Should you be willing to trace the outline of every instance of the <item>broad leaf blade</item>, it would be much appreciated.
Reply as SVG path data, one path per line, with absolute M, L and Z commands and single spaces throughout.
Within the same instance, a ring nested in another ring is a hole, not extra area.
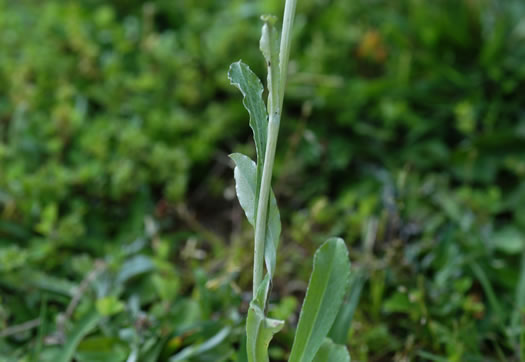
M 325 339 L 314 358 L 312 362 L 350 362 L 351 360 L 350 355 L 345 345 L 335 344 L 330 338 L 325 338 Z
M 338 238 L 330 238 L 316 252 L 314 258 L 314 265 L 306 295 L 302 308 L 289 362 L 310 362 L 316 354 L 328 333 L 333 323 L 344 297 L 350 273 L 350 263 L 348 257 L 348 251 L 342 239 Z
M 230 155 L 236 166 L 234 171 L 234 175 L 236 183 L 236 192 L 240 203 L 251 225 L 255 227 L 256 199 L 256 167 L 255 162 L 248 157 L 239 153 L 235 153 Z M 276 250 L 278 246 L 281 228 L 280 216 L 275 195 L 271 191 L 270 200 L 268 211 L 265 242 L 265 261 L 266 267 L 272 279 L 275 268 L 276 256 Z
M 246 325 L 247 339 L 246 346 L 248 362 L 265 362 L 269 361 L 268 352 L 268 347 L 273 335 L 280 331 L 284 325 L 284 321 L 266 318 L 263 311 L 264 310 L 270 282 L 269 275 L 267 274 L 258 289 L 256 298 L 250 304 Z
M 260 79 L 252 72 L 248 66 L 240 61 L 231 64 L 228 74 L 229 82 L 239 89 L 243 95 L 243 103 L 250 116 L 249 124 L 253 131 L 257 157 L 255 204 L 255 211 L 259 195 L 258 194 L 262 177 L 262 170 L 264 162 L 267 138 L 267 134 L 268 118 L 266 108 L 262 96 L 264 89 Z

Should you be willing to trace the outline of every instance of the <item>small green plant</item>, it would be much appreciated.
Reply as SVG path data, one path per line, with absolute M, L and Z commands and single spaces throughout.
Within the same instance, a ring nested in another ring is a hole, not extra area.
M 272 16 L 263 16 L 262 36 L 260 42 L 260 48 L 267 64 L 268 76 L 267 80 L 268 98 L 266 106 L 262 98 L 264 89 L 262 83 L 246 64 L 240 61 L 232 64 L 228 75 L 231 83 L 241 91 L 244 97 L 243 103 L 250 116 L 250 125 L 253 131 L 256 149 L 257 162 L 242 154 L 237 153 L 230 155 L 236 166 L 234 172 L 238 199 L 250 223 L 255 229 L 253 275 L 253 296 L 248 313 L 246 325 L 247 341 L 246 345 L 248 360 L 252 362 L 268 361 L 268 347 L 273 335 L 281 330 L 285 321 L 266 318 L 266 311 L 271 282 L 275 272 L 276 256 L 281 230 L 280 216 L 275 196 L 271 190 L 272 171 L 282 111 L 287 70 L 290 51 L 291 35 L 297 0 L 286 0 L 282 32 L 279 47 L 279 35 L 275 26 L 276 18 Z M 315 252 L 313 268 L 291 351 L 289 361 L 294 362 L 325 361 L 351 361 L 346 346 L 335 344 L 331 339 L 327 338 L 341 306 L 350 277 L 350 266 L 347 250 L 344 241 L 338 238 L 330 238 Z

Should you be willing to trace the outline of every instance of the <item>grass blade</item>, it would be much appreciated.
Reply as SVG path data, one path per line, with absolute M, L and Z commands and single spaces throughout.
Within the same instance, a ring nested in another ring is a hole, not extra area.
M 57 357 L 56 362 L 70 362 L 72 359 L 78 345 L 84 337 L 94 329 L 102 317 L 94 307 L 83 317 L 75 327 L 73 331 L 67 341 L 64 347 Z
M 523 326 L 523 318 L 525 314 L 525 250 L 522 254 L 519 280 L 518 284 L 516 288 L 515 300 L 515 304 L 513 312 L 511 318 L 511 327 L 512 333 L 515 333 L 517 338 L 514 339 L 519 339 L 519 343 L 515 343 L 518 347 L 519 345 L 520 355 L 523 358 L 525 347 L 523 339 L 525 329 Z

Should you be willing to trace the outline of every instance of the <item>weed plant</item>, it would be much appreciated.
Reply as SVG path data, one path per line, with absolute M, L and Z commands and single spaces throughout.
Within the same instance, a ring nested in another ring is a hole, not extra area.
M 267 86 L 268 96 L 266 107 L 262 98 L 264 88 L 261 82 L 248 66 L 240 61 L 231 65 L 229 72 L 229 79 L 244 95 L 244 104 L 250 115 L 250 124 L 254 137 L 257 159 L 256 163 L 245 155 L 238 153 L 230 155 L 236 165 L 234 172 L 238 199 L 249 221 L 255 229 L 253 273 L 253 298 L 250 304 L 246 325 L 246 347 L 249 362 L 264 362 L 269 360 L 268 349 L 272 336 L 283 328 L 284 320 L 269 319 L 266 314 L 272 279 L 275 272 L 277 251 L 281 229 L 280 216 L 275 196 L 271 190 L 271 182 L 275 153 L 281 118 L 291 42 L 291 36 L 297 0 L 286 0 L 282 29 L 279 48 L 279 35 L 275 27 L 276 19 L 270 16 L 263 16 L 262 36 L 260 42 L 260 48 L 267 66 Z M 342 303 L 349 280 L 350 268 L 347 250 L 343 239 L 333 238 L 326 241 L 315 253 L 313 269 L 301 312 L 289 359 L 290 362 L 331 361 L 351 361 L 345 346 L 336 344 L 327 337 Z

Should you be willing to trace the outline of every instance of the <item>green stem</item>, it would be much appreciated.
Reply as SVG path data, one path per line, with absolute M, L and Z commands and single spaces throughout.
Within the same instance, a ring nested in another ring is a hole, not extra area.
M 279 129 L 280 117 L 279 113 L 273 113 L 270 117 L 268 128 L 268 134 L 264 165 L 263 169 L 261 186 L 258 205 L 255 232 L 254 266 L 253 283 L 253 296 L 256 297 L 257 289 L 261 282 L 263 274 L 264 254 L 265 241 L 266 233 L 267 215 L 271 185 L 272 172 Z
M 286 83 L 288 66 L 291 44 L 291 36 L 294 19 L 295 15 L 297 0 L 287 0 L 285 6 L 284 16 L 283 21 L 283 25 L 280 49 L 280 108 L 281 110 L 284 98 L 284 92 Z
M 291 35 L 297 0 L 286 0 L 280 49 L 279 60 L 280 58 L 279 72 L 274 72 L 269 68 L 269 72 L 273 86 L 269 89 L 270 93 L 269 99 L 279 99 L 279 102 L 270 102 L 271 106 L 268 127 L 268 133 L 262 177 L 261 185 L 258 202 L 255 229 L 254 264 L 253 275 L 253 296 L 256 297 L 258 288 L 263 278 L 264 253 L 266 233 L 267 217 L 272 174 L 281 116 L 282 105 L 284 98 L 284 91 L 286 83 L 286 78 L 290 49 Z M 281 79 L 272 79 L 276 77 Z

